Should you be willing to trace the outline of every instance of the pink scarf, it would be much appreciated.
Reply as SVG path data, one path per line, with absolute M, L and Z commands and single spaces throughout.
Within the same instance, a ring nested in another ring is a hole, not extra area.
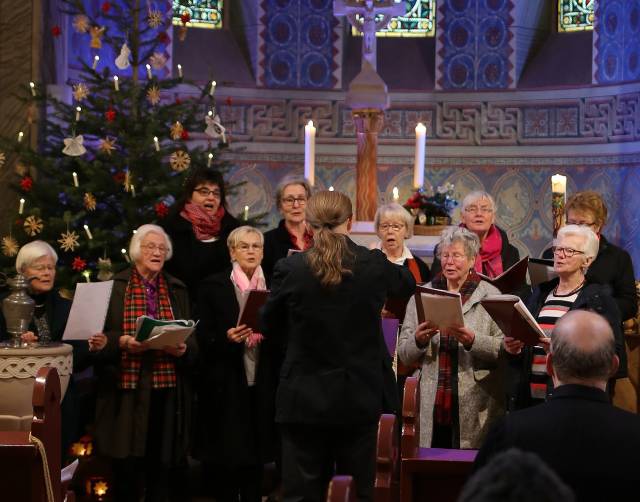
M 191 202 L 187 202 L 180 214 L 184 218 L 192 224 L 194 233 L 197 239 L 201 241 L 208 240 L 218 236 L 220 232 L 221 221 L 225 213 L 224 207 L 221 204 L 214 216 L 211 216 L 203 207 Z
M 492 224 L 482 245 L 479 253 L 476 259 L 474 266 L 475 271 L 486 275 L 491 278 L 496 277 L 504 271 L 501 257 L 502 243 L 502 238 L 500 233 L 496 226 Z
M 261 266 L 257 266 L 250 280 L 247 276 L 238 263 L 234 261 L 232 265 L 233 267 L 231 276 L 231 280 L 241 293 L 247 293 L 251 290 L 266 290 L 266 283 L 264 274 Z M 248 348 L 251 348 L 259 344 L 264 338 L 262 334 L 253 332 L 245 341 Z

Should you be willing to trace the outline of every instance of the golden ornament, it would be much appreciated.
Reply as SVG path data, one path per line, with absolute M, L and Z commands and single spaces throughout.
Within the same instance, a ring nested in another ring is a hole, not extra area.
M 163 54 L 159 52 L 154 52 L 154 53 L 149 59 L 151 65 L 154 69 L 159 70 L 164 68 L 166 64 L 167 60 L 166 56 Z
M 155 28 L 160 27 L 163 23 L 163 18 L 162 14 L 159 10 L 151 9 L 153 10 L 149 10 L 148 19 L 148 23 L 150 27 Z
M 4 153 L 2 152 L 0 152 L 0 168 L 4 166 L 6 159 L 6 157 Z
M 75 248 L 79 246 L 79 235 L 74 231 L 62 232 L 61 237 L 58 241 L 62 250 L 67 252 L 69 251 L 74 252 Z
M 100 140 L 98 147 L 99 151 L 104 154 L 111 155 L 111 152 L 115 150 L 116 138 L 111 138 L 107 137 Z
M 182 125 L 179 121 L 177 121 L 172 125 L 170 129 L 170 135 L 173 140 L 177 140 L 181 138 L 184 129 Z
M 14 168 L 16 173 L 17 174 L 22 177 L 26 176 L 29 172 L 29 167 L 20 161 L 17 161 Z
M 147 92 L 147 99 L 150 103 L 153 106 L 159 103 L 160 99 L 160 91 L 158 87 L 156 86 L 152 86 Z
M 89 31 L 91 38 L 90 47 L 94 49 L 98 49 L 102 48 L 102 42 L 101 38 L 103 37 L 106 27 L 92 26 Z
M 26 218 L 23 225 L 25 232 L 29 235 L 33 237 L 39 233 L 43 230 L 43 219 L 33 215 Z
M 89 90 L 87 86 L 83 83 L 80 83 L 73 85 L 73 96 L 76 101 L 82 101 L 87 98 L 89 94 Z
M 74 29 L 79 33 L 85 33 L 89 30 L 90 22 L 86 15 L 79 14 L 74 17 L 73 24 Z
M 84 203 L 84 207 L 89 211 L 94 211 L 96 208 L 96 199 L 95 197 L 92 193 L 88 192 L 86 194 L 85 192 L 83 199 Z
M 17 255 L 19 249 L 19 245 L 17 241 L 11 236 L 6 236 L 2 238 L 2 242 L 1 246 L 3 254 L 8 257 L 12 257 Z
M 170 159 L 170 164 L 172 169 L 177 172 L 181 172 L 188 169 L 191 161 L 190 157 L 188 153 L 182 150 L 179 150 L 171 154 Z
M 105 281 L 109 280 L 114 276 L 113 272 L 112 263 L 109 258 L 98 258 L 98 266 L 97 264 L 98 271 L 97 278 L 101 281 Z

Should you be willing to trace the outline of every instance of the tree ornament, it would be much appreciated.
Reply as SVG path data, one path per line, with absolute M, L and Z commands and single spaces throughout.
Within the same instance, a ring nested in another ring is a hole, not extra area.
M 170 136 L 173 140 L 177 140 L 180 139 L 184 129 L 182 125 L 179 121 L 177 121 L 172 125 L 170 129 Z
M 188 11 L 183 11 L 183 12 L 180 17 L 180 19 L 183 25 L 186 25 L 191 19 L 191 17 Z
M 82 135 L 77 135 L 63 140 L 65 146 L 62 151 L 66 155 L 74 157 L 76 156 L 80 156 L 86 153 L 86 149 L 83 145 L 84 139 Z
M 2 252 L 5 256 L 10 257 L 16 256 L 19 250 L 19 245 L 17 241 L 10 235 L 2 238 L 2 242 L 1 249 L 2 247 Z
M 150 9 L 149 11 L 148 18 L 148 22 L 149 26 L 153 28 L 157 28 L 163 24 L 163 18 L 162 13 L 158 10 L 154 9 Z
M 103 37 L 106 27 L 92 26 L 89 31 L 91 38 L 90 47 L 94 49 L 102 49 L 102 42 L 101 38 Z
M 107 137 L 101 140 L 98 146 L 98 150 L 102 153 L 107 155 L 111 155 L 111 152 L 115 150 L 116 138 Z
M 43 224 L 43 220 L 37 216 L 31 215 L 24 220 L 23 226 L 25 231 L 28 235 L 33 237 L 38 234 L 42 231 L 44 226 Z
M 167 216 L 169 212 L 169 207 L 163 202 L 158 202 L 160 203 L 156 203 L 154 207 L 156 214 L 159 218 L 163 218 Z
M 116 116 L 116 112 L 111 106 L 105 113 L 105 117 L 107 121 L 108 122 L 112 122 L 115 120 Z
M 97 266 L 98 270 L 97 278 L 101 281 L 105 281 L 110 280 L 113 276 L 113 269 L 111 260 L 108 258 L 98 258 L 98 262 Z
M 187 141 L 189 138 L 189 134 L 187 130 L 185 129 L 184 129 L 181 134 L 180 138 L 182 139 L 180 140 Z
M 83 83 L 80 83 L 73 85 L 73 96 L 76 101 L 80 102 L 87 98 L 89 94 L 89 90 L 87 86 Z
M 159 70 L 165 67 L 167 61 L 167 57 L 163 54 L 160 52 L 154 52 L 152 56 L 149 59 L 151 65 L 154 69 Z
M 104 14 L 108 14 L 111 8 L 111 4 L 107 1 L 106 1 L 102 3 L 101 8 L 101 9 Z
M 115 60 L 115 64 L 118 69 L 122 70 L 127 69 L 130 65 L 130 61 L 129 59 L 131 52 L 126 42 L 122 45 L 119 56 Z
M 188 153 L 182 150 L 179 150 L 171 154 L 170 159 L 170 164 L 172 169 L 177 172 L 181 172 L 188 169 L 191 161 L 190 157 Z
M 61 30 L 60 26 L 56 25 L 51 28 L 51 35 L 55 38 L 59 37 L 61 34 Z
M 79 246 L 79 235 L 74 231 L 68 231 L 61 233 L 61 237 L 58 241 L 62 250 L 68 252 L 74 252 L 75 248 Z
M 0 167 L 1 169 L 4 165 L 6 160 L 6 157 L 4 153 L 2 152 L 0 152 Z
M 89 211 L 94 211 L 96 208 L 96 199 L 95 197 L 92 193 L 88 192 L 84 194 L 83 199 L 84 207 Z
M 123 184 L 125 180 L 126 176 L 126 173 L 122 171 L 117 171 L 112 177 L 115 182 L 119 184 Z
M 152 106 L 154 106 L 159 103 L 160 99 L 160 91 L 158 87 L 154 85 L 147 91 L 147 99 Z
M 20 182 L 20 186 L 23 191 L 26 192 L 32 191 L 31 190 L 33 186 L 33 179 L 29 176 L 24 176 Z
M 221 138 L 223 143 L 226 143 L 226 129 L 221 123 L 219 115 L 211 113 L 211 115 L 205 116 L 205 121 L 207 126 L 204 132 L 209 136 L 214 139 Z
M 72 269 L 78 272 L 79 272 L 83 271 L 86 267 L 86 261 L 77 255 L 73 260 L 72 263 Z
M 85 33 L 89 30 L 90 24 L 89 18 L 86 15 L 80 14 L 74 17 L 73 24 L 74 29 L 79 33 Z
M 160 32 L 158 35 L 158 41 L 163 44 L 168 44 L 170 41 L 171 40 L 169 36 L 166 32 Z

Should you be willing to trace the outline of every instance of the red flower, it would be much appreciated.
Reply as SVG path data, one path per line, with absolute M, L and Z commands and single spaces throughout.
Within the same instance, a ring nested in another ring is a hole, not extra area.
M 116 112 L 110 107 L 105 113 L 105 117 L 107 121 L 108 122 L 112 122 L 115 120 L 116 116 Z
M 182 25 L 186 25 L 191 19 L 189 12 L 185 11 L 184 11 L 180 17 L 181 21 L 184 24 Z
M 57 25 L 56 25 L 51 28 L 51 35 L 55 38 L 56 38 L 61 35 L 61 28 Z
M 185 141 L 189 139 L 189 134 L 187 130 L 185 129 L 184 129 L 181 134 L 181 139 Z
M 169 212 L 169 208 L 164 202 L 160 202 L 155 204 L 154 208 L 156 213 L 158 217 L 163 218 L 167 216 Z
M 111 4 L 107 1 L 106 1 L 101 5 L 101 9 L 104 14 L 107 14 L 109 11 L 111 7 Z
M 31 177 L 27 176 L 26 176 L 21 179 L 20 184 L 21 189 L 25 192 L 30 192 L 33 186 L 33 181 Z
M 231 106 L 233 101 L 231 96 L 229 96 L 226 98 L 226 102 L 227 106 Z
M 158 34 L 158 41 L 163 44 L 167 44 L 170 42 L 170 38 L 168 34 L 167 33 L 163 31 Z
M 79 272 L 83 271 L 86 267 L 86 261 L 81 258 L 82 257 L 76 256 L 73 260 L 72 265 L 72 269 L 78 272 Z
M 126 175 L 124 172 L 120 171 L 118 172 L 116 172 L 113 176 L 114 181 L 115 181 L 120 184 L 124 182 L 126 177 Z

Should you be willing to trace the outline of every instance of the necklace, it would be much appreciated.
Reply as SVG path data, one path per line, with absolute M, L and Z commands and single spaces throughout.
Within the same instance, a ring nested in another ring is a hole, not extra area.
M 554 288 L 553 293 L 554 296 L 570 296 L 574 294 L 580 290 L 584 285 L 585 283 L 585 279 L 583 279 L 579 285 L 574 289 L 567 293 L 559 295 L 557 292 L 558 290 L 559 284 Z

